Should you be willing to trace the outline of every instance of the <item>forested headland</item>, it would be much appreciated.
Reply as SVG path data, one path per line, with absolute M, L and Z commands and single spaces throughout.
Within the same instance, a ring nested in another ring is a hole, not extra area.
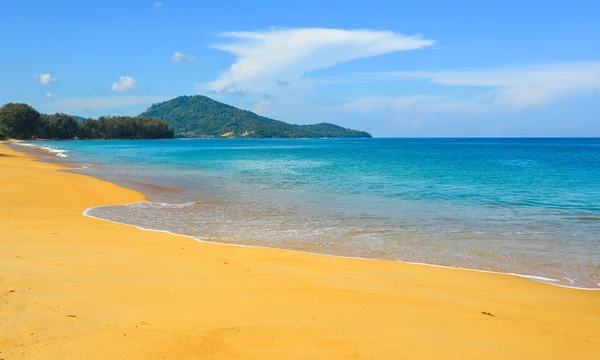
M 162 103 L 154 104 L 139 116 L 149 116 L 159 118 L 166 121 L 174 130 L 177 137 L 238 138 L 371 138 L 370 133 L 349 129 L 329 123 L 325 123 L 306 125 L 296 125 L 268 118 L 212 99 L 201 95 L 194 96 L 181 96 Z
M 21 103 L 10 103 L 0 107 L 0 138 L 5 137 L 17 139 L 150 139 L 181 137 L 218 138 L 371 138 L 370 133 L 346 128 L 330 123 L 324 123 L 304 125 L 296 125 L 272 119 L 216 101 L 205 96 L 181 96 L 165 102 L 154 104 L 139 116 L 104 116 L 97 119 L 84 119 L 61 113 L 51 115 L 41 114 L 29 105 Z
M 65 140 L 70 139 L 154 139 L 173 138 L 174 134 L 166 122 L 153 117 L 111 116 L 100 117 L 96 120 L 90 118 L 79 121 L 73 116 L 61 113 L 51 115 L 41 114 L 31 106 L 21 103 L 10 103 L 0 107 L 0 139 L 9 138 L 24 140 L 41 139 Z

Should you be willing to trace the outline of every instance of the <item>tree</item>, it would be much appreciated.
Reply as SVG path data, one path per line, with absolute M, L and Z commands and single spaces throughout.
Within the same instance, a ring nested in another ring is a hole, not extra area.
M 53 130 L 52 129 L 52 115 L 42 114 L 40 114 L 40 123 L 37 129 L 36 133 L 36 137 L 40 139 L 51 139 Z
M 19 139 L 29 139 L 36 134 L 40 123 L 40 114 L 29 105 L 21 103 L 8 103 L 0 108 L 0 126 L 3 130 L 4 134 L 8 137 Z
M 77 120 L 73 117 L 69 115 L 61 113 L 56 113 L 52 118 L 51 122 L 53 131 L 53 139 L 72 139 L 78 137 L 79 133 L 79 124 Z
M 166 122 L 155 118 L 145 117 L 117 116 L 101 117 L 97 120 L 85 119 L 80 124 L 76 118 L 68 114 L 58 113 L 53 115 L 39 114 L 36 110 L 25 104 L 7 104 L 0 108 L 0 139 L 3 134 L 9 137 L 20 139 L 29 139 L 33 137 L 48 139 L 76 139 L 80 138 L 87 139 L 158 139 L 173 138 L 173 131 Z
M 57 113 L 52 115 L 41 114 L 40 119 L 41 119 L 40 124 L 36 133 L 38 138 L 49 139 L 71 139 L 79 137 L 80 133 L 80 127 L 78 121 L 72 116 L 61 113 Z
M 168 124 L 164 121 L 155 118 L 147 117 L 113 116 L 103 116 L 96 121 L 101 138 L 110 139 L 150 139 L 173 138 L 173 130 L 168 129 Z M 84 126 L 91 126 L 91 124 L 84 124 Z
M 100 139 L 104 138 L 104 134 L 102 133 L 99 121 L 89 118 L 83 120 L 80 129 L 80 137 L 84 139 Z

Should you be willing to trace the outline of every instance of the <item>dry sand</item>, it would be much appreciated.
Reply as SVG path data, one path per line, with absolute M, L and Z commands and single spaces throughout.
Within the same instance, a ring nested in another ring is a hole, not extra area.
M 0 359 L 416 359 L 600 359 L 600 292 L 562 288 L 512 276 L 389 262 L 338 258 L 272 249 L 239 247 L 197 242 L 188 238 L 148 231 L 84 217 L 81 211 L 92 206 L 143 201 L 144 195 L 95 178 L 58 171 L 61 165 L 39 162 L 0 143 Z

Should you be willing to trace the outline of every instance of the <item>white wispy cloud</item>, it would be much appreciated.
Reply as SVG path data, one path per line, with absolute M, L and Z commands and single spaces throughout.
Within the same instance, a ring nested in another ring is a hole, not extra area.
M 44 73 L 46 74 L 41 74 L 39 75 L 35 74 L 34 77 L 36 79 L 40 82 L 41 85 L 47 85 L 49 84 L 58 81 L 53 77 L 52 77 L 50 73 Z
M 163 4 L 163 2 L 154 2 L 154 8 L 157 10 L 161 8 Z
M 563 98 L 587 92 L 600 90 L 600 62 L 571 62 L 573 63 L 550 64 L 526 67 L 451 71 L 406 71 L 367 73 L 347 77 L 344 81 L 360 83 L 368 82 L 411 81 L 420 80 L 449 87 L 473 87 L 472 91 L 467 95 L 442 89 L 439 93 L 423 94 L 412 96 L 363 96 L 344 103 L 341 108 L 347 111 L 367 113 L 374 111 L 393 111 L 397 113 L 467 113 L 471 114 L 494 113 L 532 107 L 540 107 Z M 341 81 L 337 78 L 331 80 L 336 83 Z
M 45 104 L 46 108 L 53 111 L 70 112 L 76 113 L 76 112 L 101 110 L 118 109 L 138 105 L 150 105 L 157 102 L 168 100 L 171 97 L 165 96 L 117 96 L 113 97 L 99 97 L 77 98 L 62 98 Z
M 369 113 L 378 110 L 387 110 L 404 111 L 406 110 L 424 112 L 480 112 L 485 110 L 484 104 L 476 101 L 450 99 L 444 96 L 436 95 L 416 95 L 412 96 L 402 96 L 398 97 L 388 96 L 365 96 L 346 102 L 342 105 L 343 109 L 348 111 Z
M 229 32 L 220 34 L 232 42 L 214 45 L 213 47 L 236 55 L 236 62 L 216 80 L 204 85 L 209 90 L 219 92 L 259 88 L 266 85 L 275 87 L 278 82 L 299 79 L 302 75 L 311 70 L 326 68 L 355 59 L 375 56 L 394 52 L 421 49 L 435 44 L 434 40 L 426 39 L 419 35 L 408 36 L 390 31 L 329 29 L 323 28 L 304 28 L 249 32 Z
M 45 97 L 52 98 L 57 98 L 59 95 L 55 93 L 50 92 L 46 92 L 45 95 Z
M 391 77 L 398 80 L 421 79 L 431 83 L 449 86 L 466 86 L 487 88 L 482 90 L 491 98 L 494 105 L 501 106 L 522 107 L 543 105 L 559 98 L 581 92 L 600 89 L 600 62 L 573 62 L 569 63 L 551 64 L 525 67 L 476 70 L 446 71 L 388 72 L 362 74 L 365 76 L 383 79 L 388 82 Z
M 266 110 L 269 105 L 269 100 L 263 99 L 260 101 L 254 106 L 253 111 L 255 113 L 260 115 L 264 115 Z
M 343 107 L 348 110 L 361 111 L 369 111 L 382 108 L 391 108 L 400 109 L 410 107 L 416 104 L 422 97 L 418 96 L 394 97 L 388 97 L 364 96 L 348 102 L 344 103 Z
M 136 88 L 138 83 L 137 84 L 137 80 L 132 77 L 128 76 L 120 76 L 117 82 L 113 83 L 111 88 L 113 91 L 120 92 L 125 92 Z
M 178 51 L 176 51 L 171 57 L 171 61 L 176 62 L 180 62 L 184 61 L 193 62 L 197 60 L 197 58 L 196 57 L 189 54 L 185 54 Z

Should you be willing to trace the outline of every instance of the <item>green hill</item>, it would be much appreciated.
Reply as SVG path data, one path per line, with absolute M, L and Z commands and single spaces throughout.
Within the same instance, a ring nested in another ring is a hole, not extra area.
M 176 137 L 229 137 L 262 138 L 371 138 L 370 134 L 366 132 L 348 129 L 333 124 L 323 123 L 312 125 L 294 125 L 260 116 L 252 112 L 244 110 L 222 103 L 200 95 L 195 96 L 181 96 L 171 100 L 153 105 L 139 116 L 158 118 L 167 122 L 174 129 Z

